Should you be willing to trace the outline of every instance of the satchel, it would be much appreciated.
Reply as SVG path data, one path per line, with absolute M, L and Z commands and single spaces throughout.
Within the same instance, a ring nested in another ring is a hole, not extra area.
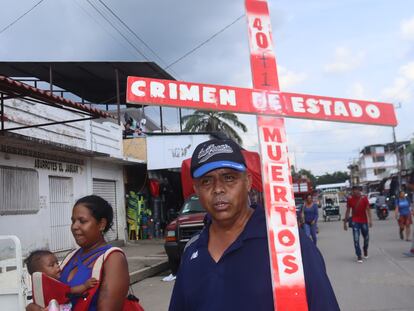
M 117 251 L 123 253 L 121 249 L 116 247 L 112 247 L 103 254 L 98 257 L 95 262 L 92 269 L 92 273 L 91 277 L 95 278 L 99 281 L 102 275 L 104 262 L 108 258 L 110 254 Z M 88 310 L 93 298 L 99 287 L 99 284 L 86 291 L 86 296 L 78 301 L 72 311 L 84 311 Z M 139 299 L 132 294 L 130 294 L 125 298 L 123 306 L 122 311 L 144 311 L 143 307 L 139 303 Z M 69 254 L 62 263 L 61 267 L 63 268 L 69 261 L 78 250 L 76 250 Z M 129 289 L 132 291 L 132 288 Z
M 143 307 L 139 304 L 139 300 L 135 295 L 131 294 L 129 294 L 125 300 L 124 303 L 122 311 L 144 311 Z

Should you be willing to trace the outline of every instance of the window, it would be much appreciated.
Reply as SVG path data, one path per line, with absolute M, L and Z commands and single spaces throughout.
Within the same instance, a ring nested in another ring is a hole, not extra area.
M 385 151 L 384 146 L 374 146 L 376 147 L 371 147 L 371 153 L 378 154 L 384 154 Z
M 373 162 L 384 162 L 385 160 L 385 159 L 384 155 L 374 155 L 373 158 Z
M 374 169 L 374 173 L 375 175 L 379 175 L 385 172 L 387 170 L 383 168 L 376 168 L 378 169 Z
M 0 215 L 25 214 L 39 212 L 39 180 L 37 171 L 32 169 L 27 169 L 12 167 L 0 166 Z

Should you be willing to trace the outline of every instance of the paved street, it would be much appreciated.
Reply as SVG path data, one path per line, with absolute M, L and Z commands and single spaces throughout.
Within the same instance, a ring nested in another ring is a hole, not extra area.
M 379 221 L 373 213 L 374 222 L 370 234 L 369 259 L 362 264 L 356 263 L 352 239 L 352 234 L 349 229 L 346 233 L 342 228 L 342 223 L 336 222 L 320 223 L 319 246 L 325 258 L 329 275 L 339 302 L 341 309 L 347 311 L 414 310 L 414 298 L 413 294 L 414 284 L 414 258 L 407 258 L 401 253 L 408 250 L 410 243 L 399 239 L 397 225 L 392 211 L 387 220 Z
M 396 222 L 391 216 L 385 221 L 379 221 L 373 214 L 374 224 L 370 234 L 370 258 L 362 264 L 356 263 L 356 258 L 354 254 L 351 231 L 345 232 L 342 228 L 342 222 L 334 221 L 324 223 L 322 219 L 320 223 L 319 246 L 325 258 L 327 269 L 342 311 L 383 311 L 388 310 L 397 311 L 414 310 L 414 258 L 406 258 L 401 253 L 408 250 L 410 243 L 399 240 Z M 146 310 L 153 311 L 162 311 L 167 310 L 173 282 L 166 283 L 161 281 L 163 276 L 156 276 L 135 284 L 133 288 Z

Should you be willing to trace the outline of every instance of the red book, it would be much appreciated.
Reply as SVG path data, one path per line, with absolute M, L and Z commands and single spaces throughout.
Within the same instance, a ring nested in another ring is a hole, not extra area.
M 53 278 L 52 278 L 41 272 L 34 272 L 32 276 L 32 282 L 33 302 L 42 307 L 47 307 L 51 299 L 55 299 L 60 304 L 64 304 L 69 302 L 68 296 L 70 293 L 70 287 L 67 285 Z

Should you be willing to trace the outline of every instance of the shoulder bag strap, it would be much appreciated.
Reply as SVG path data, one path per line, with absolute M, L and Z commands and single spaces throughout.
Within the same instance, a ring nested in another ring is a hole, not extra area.
M 60 265 L 61 269 L 63 270 L 63 269 L 74 256 L 80 249 L 79 247 L 78 249 L 76 249 L 67 254 L 66 257 L 65 257 Z
M 101 279 L 103 272 L 104 263 L 111 254 L 115 252 L 120 252 L 124 254 L 121 248 L 116 247 L 112 247 L 107 250 L 101 255 L 97 258 L 93 266 L 91 276 L 95 278 L 99 281 Z M 89 307 L 93 298 L 100 286 L 100 281 L 96 286 L 86 291 L 87 297 L 83 299 L 79 299 L 76 305 L 73 309 L 73 311 L 85 311 L 89 310 Z

